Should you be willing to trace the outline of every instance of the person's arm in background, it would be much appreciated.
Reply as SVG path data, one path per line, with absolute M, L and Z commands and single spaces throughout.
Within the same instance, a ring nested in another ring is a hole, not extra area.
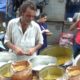
M 54 33 L 50 32 L 50 30 L 46 29 L 46 31 L 45 31 L 47 36 L 50 36 Z
M 47 36 L 51 36 L 53 33 L 48 29 L 48 25 L 45 23 L 44 22 L 44 27 L 45 27 L 43 31 L 42 29 L 42 35 L 44 32 Z
M 47 36 L 51 36 L 53 33 L 49 31 L 51 30 L 46 29 L 44 30 L 42 30 L 42 34 L 45 32 Z
M 71 31 L 77 27 L 77 23 L 80 21 L 79 17 L 80 19 L 80 13 L 78 13 L 76 12 L 73 17 L 73 21 L 71 27 L 70 25 L 69 31 Z
M 77 21 L 75 22 L 73 22 L 69 29 L 69 31 L 71 31 L 75 29 L 77 25 Z

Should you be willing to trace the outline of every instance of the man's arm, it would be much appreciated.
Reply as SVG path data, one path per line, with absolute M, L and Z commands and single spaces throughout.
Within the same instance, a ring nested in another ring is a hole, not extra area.
M 77 22 L 77 21 L 73 23 L 72 24 L 69 29 L 69 31 L 72 31 L 75 27 L 76 29 Z
M 31 55 L 39 49 L 41 48 L 42 44 L 38 43 L 40 44 L 38 44 L 34 47 L 29 49 L 29 51 L 25 54 L 28 55 L 30 56 Z
M 7 47 L 10 49 L 12 49 L 12 51 L 13 51 L 17 54 L 24 54 L 24 51 L 22 49 L 15 45 L 11 42 L 12 40 L 12 32 L 14 25 L 14 21 L 10 20 L 8 23 L 7 30 L 6 28 L 6 33 L 4 39 L 4 43 L 6 46 Z
M 16 54 L 21 55 L 26 53 L 20 48 L 16 46 L 10 42 L 8 42 L 4 44 L 6 45 L 6 46 L 11 49 L 12 49 Z

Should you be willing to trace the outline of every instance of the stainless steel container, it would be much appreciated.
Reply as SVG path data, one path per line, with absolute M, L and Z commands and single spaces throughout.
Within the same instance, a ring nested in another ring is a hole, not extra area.
M 51 56 L 45 56 L 47 55 L 43 56 L 45 55 L 39 55 L 37 56 L 36 56 L 30 59 L 30 61 L 32 64 L 32 70 L 37 71 L 39 71 L 43 68 L 50 65 L 56 65 L 57 61 L 57 59 L 56 58 Z
M 71 47 L 65 47 L 57 45 L 56 45 L 49 47 L 43 50 L 40 54 L 41 55 L 47 55 L 52 56 L 57 58 L 57 63 L 58 65 L 62 65 L 70 62 L 72 61 L 73 53 L 73 51 Z M 69 65 L 70 64 L 68 64 L 68 65 Z
M 0 80 L 32 80 L 32 69 L 31 65 L 29 61 L 17 61 L 13 63 L 8 63 L 3 65 L 3 66 L 0 67 Z
M 61 67 L 53 65 L 55 66 L 50 65 L 52 66 L 48 66 L 39 71 L 39 79 L 42 80 L 68 80 L 66 79 L 62 79 L 64 78 L 65 70 Z
M 3 65 L 0 67 L 0 80 L 11 80 L 12 72 L 10 70 L 11 63 L 7 63 Z

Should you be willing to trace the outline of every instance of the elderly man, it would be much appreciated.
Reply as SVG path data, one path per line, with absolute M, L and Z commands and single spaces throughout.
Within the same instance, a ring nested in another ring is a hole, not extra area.
M 30 0 L 28 1 L 23 2 L 23 3 L 20 7 L 20 17 L 10 20 L 8 24 L 6 32 L 4 41 L 5 45 L 10 49 L 8 50 L 15 53 L 13 54 L 16 54 L 19 59 L 29 59 L 34 56 L 35 56 L 38 49 L 42 46 L 43 42 L 43 38 L 41 32 L 41 31 L 38 24 L 34 21 L 34 18 L 36 14 L 36 8 L 35 4 L 31 1 Z

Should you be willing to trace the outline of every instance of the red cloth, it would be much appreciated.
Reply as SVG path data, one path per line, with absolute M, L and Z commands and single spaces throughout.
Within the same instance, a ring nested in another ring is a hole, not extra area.
M 80 31 L 80 19 L 77 23 L 77 29 L 79 29 Z
M 75 39 L 75 42 L 78 44 L 80 44 L 80 19 L 77 23 L 77 31 Z

